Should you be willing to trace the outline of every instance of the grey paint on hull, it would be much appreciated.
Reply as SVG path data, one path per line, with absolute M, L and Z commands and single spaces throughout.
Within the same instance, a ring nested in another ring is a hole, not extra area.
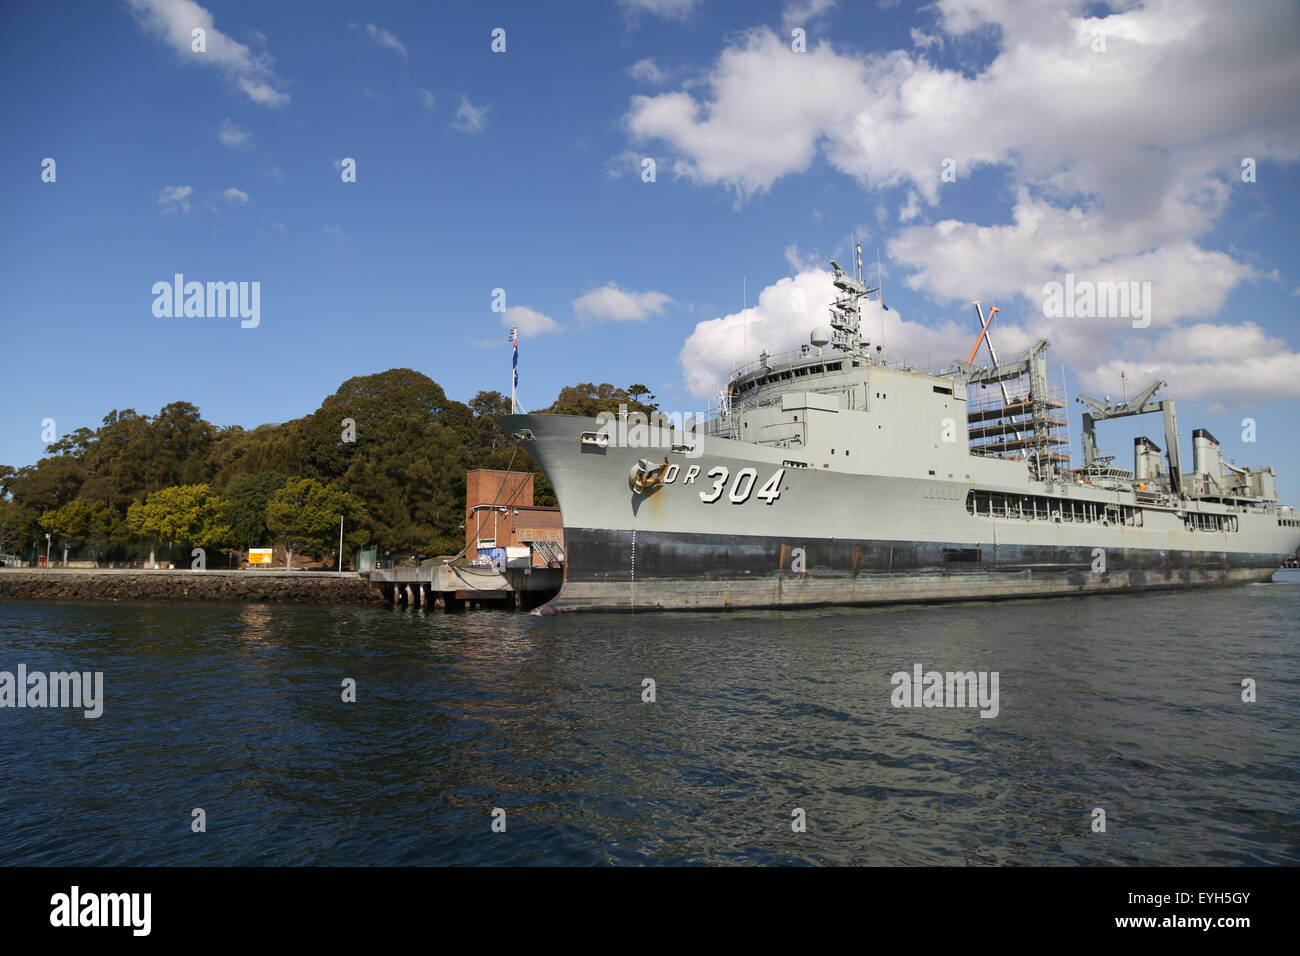
M 835 539 L 777 538 L 762 536 L 732 537 L 702 534 L 637 532 L 566 528 L 566 546 L 572 562 L 567 581 L 620 582 L 691 578 L 719 581 L 740 580 L 750 576 L 764 577 L 797 569 L 812 575 L 852 576 L 869 574 L 1049 571 L 1086 573 L 1131 572 L 1160 576 L 1200 571 L 1208 573 L 1250 569 L 1275 570 L 1273 555 L 1204 551 L 1111 551 L 1098 558 L 1087 548 L 1048 548 L 1007 545 L 972 548 L 963 543 Z
M 827 540 L 728 539 L 705 535 L 662 535 L 567 528 L 567 549 L 580 571 L 570 571 L 561 594 L 547 605 L 544 611 L 775 608 L 1002 599 L 1234 584 L 1269 580 L 1273 572 L 1272 556 L 1203 552 L 1135 552 L 1107 555 L 1106 571 L 1092 571 L 1096 561 L 1090 550 L 999 548 L 999 562 L 945 561 L 944 557 L 967 557 L 970 549 L 940 543 Z

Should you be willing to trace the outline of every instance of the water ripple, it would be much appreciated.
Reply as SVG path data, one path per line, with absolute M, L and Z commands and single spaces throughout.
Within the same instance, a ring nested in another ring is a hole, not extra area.
M 68 710 L 0 709 L 0 834 L 6 863 L 35 865 L 552 864 L 1221 865 L 1299 863 L 1300 675 L 1295 629 L 1300 587 L 1275 585 L 1198 593 L 770 614 L 538 617 L 496 612 L 444 615 L 361 608 L 200 605 L 0 604 L 0 669 L 104 671 L 106 707 L 97 721 Z M 925 670 L 998 671 L 1000 713 L 987 720 L 976 709 L 892 707 L 890 675 L 919 663 Z M 1258 702 L 1240 701 L 1245 677 L 1258 682 Z M 191 810 L 206 811 L 207 832 L 191 832 Z M 344 678 L 356 681 L 357 703 L 340 700 Z M 1095 807 L 1106 810 L 1106 833 L 1090 830 Z M 505 809 L 506 832 L 491 831 L 493 808 Z M 641 701 L 646 677 L 655 680 L 656 702 Z M 791 829 L 797 810 L 806 814 L 806 832 Z

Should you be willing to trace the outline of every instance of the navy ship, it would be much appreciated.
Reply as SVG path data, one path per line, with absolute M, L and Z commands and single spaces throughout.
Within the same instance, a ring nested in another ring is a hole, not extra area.
M 808 344 L 781 357 L 766 354 L 733 374 L 715 414 L 692 421 L 608 411 L 597 418 L 542 414 L 505 415 L 499 422 L 539 464 L 555 490 L 564 523 L 566 562 L 564 588 L 542 611 L 772 608 L 1011 598 L 1265 582 L 1300 543 L 1300 516 L 1278 503 L 1273 468 L 1241 468 L 1224 460 L 1219 443 L 1205 428 L 1193 431 L 1191 470 L 1181 458 L 1174 402 L 1156 381 L 1125 402 L 1081 396 L 1083 465 L 1076 468 L 1064 452 L 1065 396 L 1048 388 L 1045 339 L 1006 362 L 999 362 L 979 311 L 990 363 L 958 360 L 939 375 L 884 361 L 861 334 L 861 301 L 879 292 L 863 283 L 860 249 L 855 275 L 832 263 L 835 292 L 827 327 L 814 328 Z M 1098 452 L 1096 423 L 1149 413 L 1163 417 L 1163 446 L 1147 436 L 1136 439 L 1131 470 Z

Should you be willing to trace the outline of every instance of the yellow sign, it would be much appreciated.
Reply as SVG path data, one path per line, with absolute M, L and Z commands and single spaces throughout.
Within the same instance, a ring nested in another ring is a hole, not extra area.
M 250 549 L 248 561 L 250 565 L 272 565 L 273 549 L 266 548 L 264 549 Z

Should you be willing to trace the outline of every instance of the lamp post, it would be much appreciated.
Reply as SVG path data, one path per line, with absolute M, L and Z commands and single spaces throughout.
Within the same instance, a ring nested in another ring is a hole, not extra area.
M 342 550 L 343 546 L 343 535 L 344 519 L 343 515 L 340 515 L 339 553 L 338 568 L 340 574 L 342 570 L 342 562 L 343 554 Z
M 45 535 L 47 543 L 46 565 L 47 569 L 50 565 L 50 563 L 51 534 L 47 532 Z

